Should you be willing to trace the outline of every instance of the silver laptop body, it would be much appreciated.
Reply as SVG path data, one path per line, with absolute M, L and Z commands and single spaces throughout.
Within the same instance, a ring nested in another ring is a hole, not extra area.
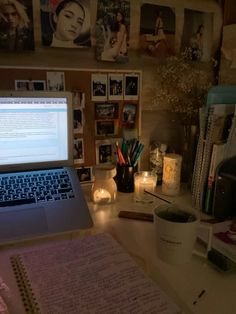
M 25 91 L 0 91 L 0 244 L 31 238 L 91 227 L 93 223 L 78 178 L 76 170 L 72 167 L 73 163 L 73 137 L 72 120 L 73 114 L 71 93 L 67 92 Z

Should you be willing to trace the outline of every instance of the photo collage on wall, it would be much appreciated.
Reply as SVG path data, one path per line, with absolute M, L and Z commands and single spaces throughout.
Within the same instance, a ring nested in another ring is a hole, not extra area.
M 91 77 L 91 99 L 94 104 L 95 136 L 96 140 L 95 144 L 96 148 L 96 164 L 107 164 L 115 162 L 115 152 L 114 148 L 116 141 L 120 142 L 125 130 L 136 130 L 137 128 L 138 107 L 139 95 L 139 74 L 131 73 L 121 74 L 123 73 L 93 73 Z
M 41 31 L 40 45 L 54 48 L 94 48 L 95 60 L 122 63 L 129 62 L 128 49 L 132 41 L 139 41 L 139 48 L 141 55 L 156 58 L 164 58 L 184 53 L 190 60 L 207 62 L 211 60 L 218 48 L 213 46 L 213 36 L 214 12 L 206 12 L 182 7 L 182 14 L 177 14 L 177 9 L 173 6 L 168 6 L 165 2 L 156 4 L 141 2 L 138 18 L 140 22 L 139 38 L 131 38 L 132 34 L 130 30 L 131 20 L 131 4 L 129 0 L 112 1 L 102 0 L 97 0 L 95 7 L 92 0 L 81 0 L 69 2 L 64 0 L 39 0 L 37 10 L 40 10 L 40 25 L 34 25 L 33 13 L 35 4 L 34 0 L 11 0 L 1 5 L 0 24 L 0 50 L 14 51 L 31 50 L 36 49 L 34 28 L 39 27 Z M 14 16 L 13 25 L 8 15 L 9 7 Z M 178 29 L 176 25 L 182 25 Z M 72 22 L 76 20 L 76 25 Z

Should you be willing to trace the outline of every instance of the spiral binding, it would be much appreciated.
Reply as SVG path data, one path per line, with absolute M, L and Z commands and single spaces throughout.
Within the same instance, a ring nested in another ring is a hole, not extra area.
M 25 268 L 22 260 L 20 256 L 19 255 L 15 255 L 10 258 L 13 269 L 14 274 L 16 278 L 17 286 L 18 286 L 21 297 L 26 313 L 35 314 L 39 314 L 41 313 L 38 302 L 37 301 L 34 293 L 32 289 L 30 281 L 28 277 L 27 272 Z

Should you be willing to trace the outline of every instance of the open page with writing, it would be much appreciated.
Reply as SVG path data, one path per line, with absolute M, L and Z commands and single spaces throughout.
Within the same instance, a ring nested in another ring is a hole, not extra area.
M 87 313 L 163 313 L 167 314 L 182 313 L 178 306 L 163 292 L 159 286 L 146 275 L 119 244 L 109 235 L 105 233 L 97 234 L 60 242 L 60 244 L 40 247 L 33 250 L 17 255 L 11 257 L 11 260 L 13 268 L 26 310 L 31 313 L 55 314 L 64 313 L 68 314 Z

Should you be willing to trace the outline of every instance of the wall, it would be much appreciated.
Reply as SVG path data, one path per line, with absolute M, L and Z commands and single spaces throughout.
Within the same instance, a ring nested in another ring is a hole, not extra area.
M 73 51 L 59 48 L 45 48 L 41 47 L 40 42 L 41 35 L 40 28 L 39 0 L 34 0 L 34 12 L 35 30 L 36 48 L 34 52 L 21 53 L 17 55 L 13 53 L 0 53 L 0 67 L 12 66 L 29 67 L 49 67 L 52 69 L 64 68 L 93 69 L 103 69 L 142 70 L 142 101 L 141 139 L 146 145 L 141 161 L 141 168 L 148 168 L 148 148 L 150 140 L 164 141 L 179 151 L 181 146 L 182 131 L 178 121 L 167 112 L 160 110 L 151 111 L 154 92 L 157 87 L 155 74 L 159 61 L 158 59 L 141 57 L 138 50 L 139 44 L 140 12 L 140 8 L 143 3 L 147 3 L 173 7 L 176 14 L 176 24 L 175 45 L 177 52 L 180 47 L 183 26 L 184 8 L 213 13 L 213 22 L 212 51 L 215 52 L 219 46 L 222 22 L 222 14 L 220 5 L 215 0 L 173 0 L 151 1 L 131 0 L 130 51 L 129 50 L 130 62 L 127 64 L 118 64 L 103 62 L 99 62 L 95 60 L 93 48 Z M 96 0 L 91 0 L 91 23 L 95 26 L 96 16 Z

